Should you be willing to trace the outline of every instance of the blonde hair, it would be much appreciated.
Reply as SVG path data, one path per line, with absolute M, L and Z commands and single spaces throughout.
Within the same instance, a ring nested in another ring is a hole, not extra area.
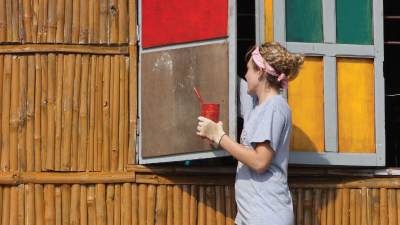
M 276 42 L 267 42 L 259 46 L 259 51 L 261 55 L 265 60 L 269 64 L 279 73 L 285 73 L 288 80 L 293 80 L 298 74 L 300 68 L 304 61 L 304 56 L 301 54 L 295 54 L 290 52 L 285 48 Z M 280 82 L 277 81 L 277 77 L 273 76 L 267 76 L 267 79 L 270 85 L 272 85 L 281 88 Z M 251 58 L 251 54 L 257 46 L 253 46 L 246 54 L 246 64 Z M 252 63 L 254 67 L 259 70 L 258 66 L 253 62 Z

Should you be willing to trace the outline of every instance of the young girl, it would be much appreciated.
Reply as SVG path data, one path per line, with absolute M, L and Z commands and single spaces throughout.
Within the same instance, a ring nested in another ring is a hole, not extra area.
M 278 43 L 265 43 L 259 47 L 255 46 L 246 54 L 247 72 L 245 76 L 247 83 L 240 78 L 239 93 L 240 101 L 239 114 L 244 120 L 244 125 L 239 144 L 224 133 L 222 122 L 216 123 L 204 117 L 199 117 L 197 132 L 199 136 L 208 138 L 227 151 L 238 160 L 235 185 L 235 195 L 238 211 L 235 221 L 236 225 L 294 225 L 294 218 L 292 201 L 287 182 L 287 172 L 290 140 L 292 124 L 291 117 L 291 111 L 285 99 L 279 95 L 279 90 L 287 87 L 288 80 L 293 79 L 297 73 L 298 69 L 303 62 L 303 56 L 290 53 Z

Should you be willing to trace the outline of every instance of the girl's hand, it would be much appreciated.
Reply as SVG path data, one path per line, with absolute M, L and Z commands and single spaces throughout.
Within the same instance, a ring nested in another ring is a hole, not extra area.
M 202 136 L 200 137 L 205 137 L 213 141 L 214 143 L 219 144 L 220 139 L 226 134 L 223 130 L 223 124 L 221 121 L 217 123 L 216 123 L 209 119 L 200 116 L 198 119 L 199 120 L 197 128 L 197 135 Z

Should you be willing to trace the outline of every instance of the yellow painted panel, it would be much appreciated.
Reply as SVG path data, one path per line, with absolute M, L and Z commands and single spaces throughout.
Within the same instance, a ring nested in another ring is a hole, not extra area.
M 265 11 L 264 9 L 265 15 L 264 14 L 265 24 L 265 41 L 267 42 L 271 42 L 274 40 L 274 36 L 273 17 L 273 0 L 265 0 L 264 3 Z
M 306 57 L 305 61 L 296 79 L 290 82 L 289 81 L 288 98 L 288 102 L 292 110 L 292 114 L 293 126 L 291 142 L 291 150 L 296 151 L 300 151 L 323 152 L 325 147 L 324 144 L 324 99 L 323 88 L 324 84 L 323 75 L 323 58 L 319 57 Z
M 338 90 L 338 126 L 339 152 L 374 153 L 376 149 L 375 146 L 375 129 L 374 120 L 375 116 L 374 107 L 374 70 L 373 59 L 363 59 L 337 58 Z

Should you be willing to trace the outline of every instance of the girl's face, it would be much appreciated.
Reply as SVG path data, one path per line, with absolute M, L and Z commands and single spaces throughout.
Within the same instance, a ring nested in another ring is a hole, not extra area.
M 256 91 L 259 86 L 261 82 L 261 75 L 262 75 L 261 71 L 256 69 L 251 59 L 250 59 L 247 64 L 247 71 L 245 77 L 247 81 L 248 89 L 248 94 L 253 95 L 257 93 Z

